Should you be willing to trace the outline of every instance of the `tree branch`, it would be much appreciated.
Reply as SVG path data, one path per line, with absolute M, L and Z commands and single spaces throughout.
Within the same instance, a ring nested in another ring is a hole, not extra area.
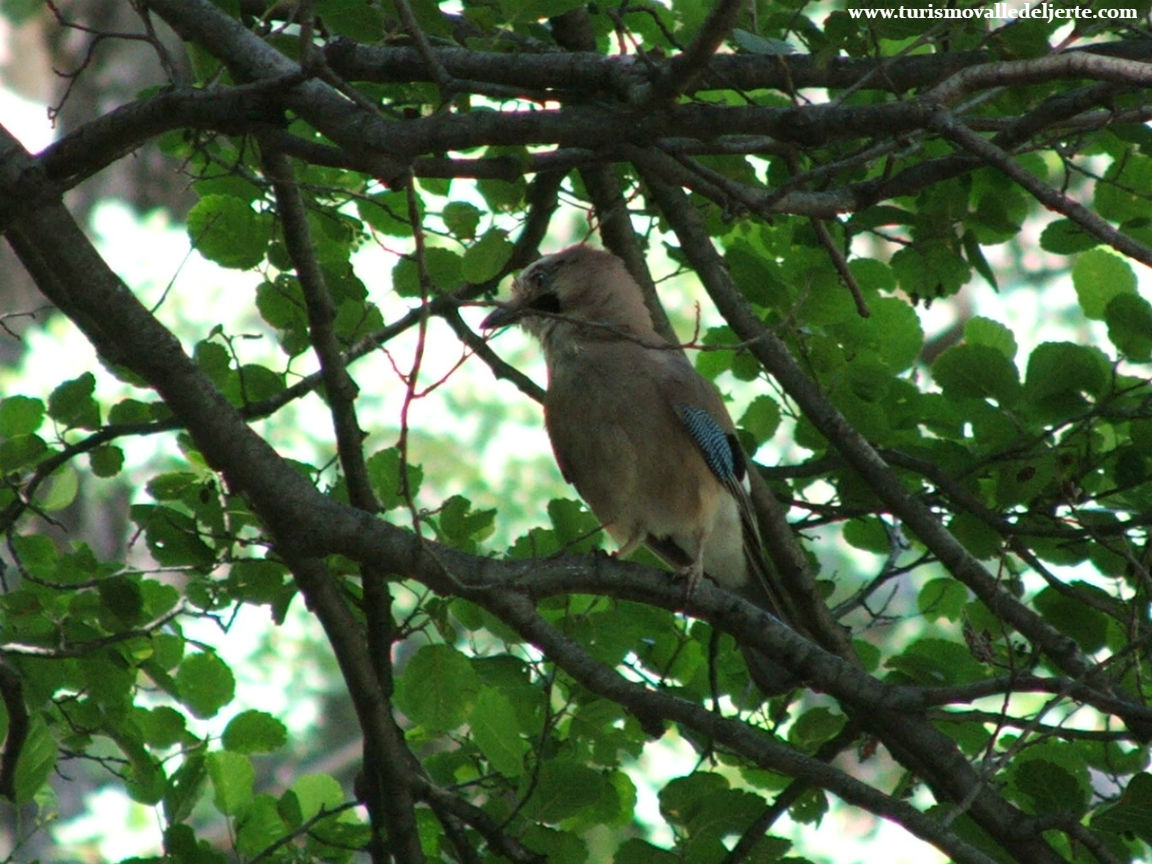
M 863 89 L 899 93 L 924 88 L 926 83 L 948 81 L 941 93 L 958 95 L 980 87 L 1002 86 L 1056 78 L 1095 78 L 1137 84 L 1148 74 L 1143 62 L 1152 59 L 1152 39 L 1133 39 L 1066 51 L 1035 67 L 1036 60 L 997 62 L 992 52 L 976 51 L 913 55 L 892 59 L 834 57 L 827 58 L 811 55 L 711 54 L 700 76 L 680 93 L 716 89 L 758 90 L 773 89 L 788 93 L 806 88 L 846 89 L 867 78 Z M 549 90 L 583 96 L 590 92 L 608 94 L 626 102 L 654 79 L 646 66 L 632 57 L 602 55 L 592 50 L 509 54 L 451 47 L 431 49 L 437 61 L 451 76 L 517 88 L 527 99 Z M 424 54 L 416 48 L 361 44 L 346 38 L 338 38 L 325 47 L 329 66 L 346 79 L 385 83 L 435 80 Z M 657 73 L 671 65 L 685 63 L 684 54 L 657 66 Z M 1081 55 L 1093 57 L 1081 67 L 1075 58 Z
M 1003 173 L 1034 196 L 1044 206 L 1066 216 L 1082 227 L 1085 231 L 1123 254 L 1152 267 L 1152 249 L 1113 227 L 1105 220 L 1089 209 L 1045 184 L 1033 174 L 1015 163 L 1010 155 L 994 144 L 971 131 L 950 112 L 942 109 L 932 117 L 932 125 L 953 142 Z
M 629 681 L 585 654 L 583 647 L 548 624 L 538 615 L 529 600 L 510 593 L 489 596 L 485 605 L 550 657 L 555 659 L 585 687 L 607 698 L 641 712 L 641 716 L 666 718 L 682 723 L 707 735 L 710 739 L 747 755 L 759 766 L 804 778 L 812 784 L 828 790 L 845 800 L 895 821 L 917 836 L 946 852 L 954 861 L 991 864 L 988 857 L 904 802 L 883 794 L 813 757 L 803 755 L 762 732 L 738 721 L 722 717 L 697 705 Z M 1033 861 L 1054 860 L 1044 856 Z
M 0 795 L 15 803 L 16 795 L 15 777 L 17 764 L 29 731 L 29 717 L 23 694 L 23 682 L 18 672 L 9 666 L 6 662 L 0 661 L 0 697 L 3 701 L 8 720 L 8 726 L 0 762 Z

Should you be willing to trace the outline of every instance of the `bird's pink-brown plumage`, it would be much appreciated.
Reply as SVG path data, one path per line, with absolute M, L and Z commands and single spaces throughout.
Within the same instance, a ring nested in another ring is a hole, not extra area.
M 680 350 L 656 333 L 640 287 L 615 255 L 577 245 L 536 261 L 515 280 L 511 302 L 484 321 L 485 328 L 518 321 L 539 340 L 544 350 L 549 379 L 544 404 L 546 425 L 559 467 L 626 555 L 643 543 L 687 575 L 690 588 L 703 575 L 781 618 L 782 604 L 771 579 L 745 484 L 746 460 L 736 440 L 734 425 L 716 388 L 693 368 Z M 766 693 L 780 692 L 796 682 L 791 674 L 759 652 L 745 651 L 756 682 Z

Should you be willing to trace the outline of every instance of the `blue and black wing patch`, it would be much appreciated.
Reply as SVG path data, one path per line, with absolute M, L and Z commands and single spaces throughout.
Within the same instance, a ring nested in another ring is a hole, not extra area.
M 726 486 L 739 485 L 744 478 L 746 470 L 745 457 L 734 435 L 720 426 L 709 412 L 700 406 L 681 403 L 674 406 L 674 410 L 698 447 L 710 470 Z

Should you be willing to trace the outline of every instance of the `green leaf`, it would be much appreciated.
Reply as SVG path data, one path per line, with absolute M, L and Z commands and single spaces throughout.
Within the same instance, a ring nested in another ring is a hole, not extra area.
M 530 825 L 524 830 L 523 840 L 525 847 L 532 850 L 534 855 L 539 856 L 540 861 L 546 861 L 550 864 L 585 864 L 589 859 L 589 850 L 586 843 L 572 832 L 559 830 L 540 825 Z
M 1078 257 L 1072 269 L 1072 278 L 1080 306 L 1088 318 L 1103 319 L 1107 308 L 1112 299 L 1121 294 L 1134 294 L 1136 290 L 1136 276 L 1126 260 L 1102 247 L 1087 251 Z
M 1041 248 L 1051 253 L 1065 255 L 1075 254 L 1095 247 L 1099 242 L 1097 238 L 1089 234 L 1077 223 L 1069 219 L 1057 219 L 1047 225 L 1041 233 L 1039 241 Z
M 615 790 L 601 773 L 581 763 L 561 758 L 547 760 L 541 765 L 533 794 L 526 801 L 522 812 L 527 818 L 550 824 L 554 824 L 578 814 L 582 811 L 596 806 L 604 795 L 615 797 Z M 530 775 L 525 775 L 522 781 L 526 791 L 531 780 Z
M 660 848 L 645 840 L 637 838 L 630 838 L 617 848 L 612 864 L 679 864 L 682 860 L 681 856 Z
M 48 415 L 66 428 L 76 428 L 97 429 L 100 424 L 100 407 L 93 397 L 95 386 L 95 378 L 92 373 L 86 372 L 76 378 L 62 383 L 54 389 L 48 400 Z
M 1079 752 L 1072 746 L 1065 743 L 1049 741 L 1022 751 L 1012 762 L 1007 773 L 1010 783 L 1017 795 L 1030 805 L 1033 812 L 1037 814 L 1067 811 L 1076 814 L 1083 812 L 1092 793 L 1088 771 Z
M 891 550 L 893 540 L 878 517 L 848 519 L 844 525 L 843 530 L 843 539 L 853 547 L 878 554 L 888 554 Z
M 17 471 L 36 464 L 48 451 L 47 443 L 38 435 L 34 434 L 23 434 L 14 436 L 0 442 L 0 470 L 5 473 Z
M 747 53 L 766 55 L 777 55 L 795 53 L 795 48 L 784 40 L 766 38 L 752 32 L 738 28 L 733 28 L 731 35 L 733 41 L 740 50 Z
M 244 559 L 233 564 L 229 570 L 228 584 L 231 594 L 239 601 L 257 604 L 272 603 L 280 598 L 285 589 L 287 573 L 286 568 L 278 562 L 261 559 Z
M 234 405 L 245 406 L 271 399 L 282 393 L 285 388 L 283 375 L 267 367 L 257 364 L 245 364 L 231 372 L 223 389 L 224 394 Z
M 39 716 L 33 716 L 30 720 L 28 732 L 18 757 L 13 778 L 13 784 L 16 804 L 21 805 L 30 802 L 45 783 L 55 768 L 57 757 L 57 743 L 47 726 Z
M 362 298 L 352 298 L 339 303 L 336 317 L 333 323 L 334 330 L 343 344 L 352 344 L 361 338 L 381 329 L 384 325 L 382 314 L 378 307 Z
M 495 527 L 496 509 L 473 510 L 471 502 L 463 496 L 453 495 L 441 506 L 436 523 L 438 532 L 445 542 L 459 548 L 474 546 L 474 539 L 482 539 L 490 535 Z
M 871 315 L 866 319 L 855 316 L 836 330 L 849 341 L 854 354 L 866 348 L 871 350 L 882 360 L 889 370 L 900 371 L 908 368 L 915 363 L 923 346 L 924 337 L 920 320 L 914 309 L 902 299 L 886 297 L 869 299 Z
M 296 356 L 304 352 L 310 346 L 307 313 L 302 291 L 297 279 L 282 275 L 273 282 L 263 282 L 256 290 L 256 306 L 262 318 L 277 331 L 281 347 L 288 356 Z M 230 359 L 225 352 L 221 359 L 225 370 L 230 364 Z
M 369 480 L 382 508 L 386 510 L 405 505 L 409 497 L 414 498 L 418 493 L 424 473 L 421 468 L 410 463 L 406 465 L 406 486 L 401 481 L 401 454 L 399 448 L 392 447 L 375 452 L 367 459 L 366 464 Z
M 476 186 L 491 212 L 510 212 L 521 205 L 528 185 L 522 176 L 513 181 L 483 178 L 477 180 Z M 523 164 L 530 158 L 524 147 L 490 147 L 485 152 L 486 157 L 510 157 Z
M 283 746 L 287 740 L 287 729 L 281 721 L 266 712 L 250 709 L 235 716 L 228 724 L 223 733 L 221 742 L 226 750 L 245 754 L 273 752 Z
M 43 9 L 39 0 L 5 0 L 0 6 L 0 12 L 14 25 L 24 24 Z
M 1147 196 L 1147 190 L 1152 188 L 1152 158 L 1128 151 L 1105 171 L 1104 177 L 1096 183 L 1094 201 L 1096 210 L 1102 218 L 1119 223 L 1152 216 L 1152 203 Z
M 96 476 L 105 478 L 116 476 L 121 471 L 124 461 L 124 452 L 119 446 L 109 444 L 100 446 L 89 452 L 89 465 Z
M 429 283 L 427 287 L 428 292 L 450 293 L 460 287 L 464 279 L 462 271 L 462 257 L 446 248 L 432 247 L 425 250 L 424 257 Z M 424 292 L 421 285 L 418 263 L 414 257 L 406 256 L 399 261 L 393 269 L 392 277 L 394 290 L 402 297 L 420 297 Z
M 168 506 L 134 505 L 130 508 L 133 520 L 144 529 L 146 541 L 151 554 L 162 564 L 168 566 L 187 566 L 210 567 L 215 561 L 214 552 L 200 539 L 196 521 L 186 514 Z
M 242 816 L 238 821 L 236 836 L 236 848 L 242 859 L 251 859 L 266 851 L 289 833 L 289 828 L 279 811 L 279 802 L 269 794 L 262 794 L 251 798 L 250 802 L 243 807 Z
M 125 787 L 130 799 L 141 804 L 152 805 L 161 802 L 167 787 L 168 779 L 158 760 L 148 755 L 141 747 L 139 753 L 133 752 L 130 762 L 131 767 L 125 779 Z M 123 747 L 123 734 L 116 738 Z
M 1108 303 L 1104 317 L 1108 327 L 1108 335 L 1111 342 L 1127 359 L 1135 361 L 1146 361 L 1152 358 L 1152 304 L 1138 295 L 1125 293 L 1116 295 Z
M 9 541 L 19 557 L 22 568 L 31 574 L 42 579 L 58 581 L 57 570 L 60 558 L 60 554 L 56 546 L 50 538 L 42 534 L 14 534 Z
M 235 692 L 235 679 L 230 668 L 214 653 L 200 652 L 186 656 L 174 677 L 181 701 L 196 717 L 205 718 L 214 716 L 220 709 L 231 701 Z
M 401 237 L 412 236 L 412 223 L 409 217 L 407 192 L 401 191 L 387 191 L 357 200 L 357 209 L 361 217 L 376 230 L 387 235 Z
M 172 823 L 183 821 L 188 818 L 203 794 L 208 777 L 205 758 L 199 751 L 186 754 L 182 765 L 171 777 L 168 791 L 164 799 L 164 810 L 166 818 Z
M 231 374 L 232 358 L 227 349 L 219 343 L 205 339 L 197 343 L 193 352 L 193 359 L 202 371 L 206 373 L 217 386 L 224 386 L 228 381 Z
M 714 379 L 723 372 L 731 370 L 735 353 L 731 350 L 726 350 L 699 351 L 696 356 L 695 363 L 697 370 L 707 378 Z M 709 328 L 704 334 L 702 341 L 705 346 L 729 346 L 734 344 L 738 341 L 730 328 L 726 327 Z
M 19 395 L 14 395 L 0 401 L 0 437 L 10 438 L 14 436 L 34 433 L 39 429 L 43 421 L 46 409 L 43 400 Z
M 814 752 L 819 746 L 837 735 L 844 726 L 846 718 L 842 715 L 824 707 L 816 707 L 808 710 L 799 716 L 788 732 L 789 743 L 805 752 Z
M 458 239 L 467 240 L 474 237 L 481 218 L 481 211 L 470 203 L 455 201 L 445 204 L 442 215 L 443 220 L 449 232 Z
M 665 785 L 659 794 L 660 812 L 669 821 L 676 825 L 687 826 L 699 813 L 704 801 L 713 796 L 721 794 L 730 788 L 728 780 L 722 776 L 713 772 L 699 771 L 688 776 L 675 778 Z
M 125 627 L 130 627 L 140 621 L 143 608 L 143 599 L 139 583 L 132 579 L 122 576 L 108 576 L 98 581 L 97 588 L 103 606 Z
M 228 195 L 213 194 L 203 197 L 188 213 L 187 230 L 193 245 L 204 257 L 228 268 L 247 269 L 254 267 L 264 259 L 271 234 L 272 221 L 268 214 L 255 212 L 248 201 Z
M 189 491 L 198 489 L 201 484 L 201 476 L 191 471 L 176 471 L 155 475 L 145 483 L 146 490 L 150 496 L 159 501 L 181 500 Z
M 513 778 L 519 777 L 524 771 L 524 759 L 530 748 L 529 743 L 520 733 L 516 712 L 501 690 L 489 687 L 481 691 L 468 719 L 474 741 L 488 760 L 494 770 L 506 777 Z
M 818 824 L 829 809 L 827 794 L 822 789 L 807 789 L 799 795 L 789 809 L 789 815 L 797 822 L 803 824 Z
M 1014 359 L 1017 349 L 1017 345 L 1013 331 L 1004 324 L 978 315 L 967 320 L 964 326 L 965 341 L 974 345 L 982 345 L 994 348 L 999 351 L 1010 360 Z
M 37 501 L 38 506 L 46 512 L 57 512 L 69 506 L 74 502 L 79 491 L 79 474 L 71 465 L 65 465 L 56 469 L 51 475 L 46 486 L 40 489 Z
M 772 438 L 778 428 L 781 421 L 781 415 L 779 406 L 775 399 L 766 395 L 761 395 L 754 398 L 740 419 L 740 425 L 750 433 L 756 443 L 760 444 Z
M 929 242 L 899 249 L 892 256 L 890 263 L 901 289 L 916 298 L 932 298 L 952 295 L 971 278 L 968 266 L 956 252 L 941 242 Z
M 328 272 L 349 266 L 352 249 L 358 242 L 361 229 L 361 223 L 341 213 L 328 212 L 323 214 L 309 210 L 307 217 L 313 251 L 318 264 Z
M 1035 599 L 1035 605 L 1040 614 L 1058 629 L 1074 638 L 1084 652 L 1091 653 L 1105 647 L 1109 620 L 1105 613 L 1086 602 L 1091 597 L 1110 606 L 1107 594 L 1100 589 L 1083 582 L 1070 582 L 1066 587 L 1071 594 L 1048 587 L 1039 592 Z
M 513 244 L 508 240 L 506 232 L 498 229 L 490 229 L 477 242 L 469 246 L 464 255 L 461 267 L 463 278 L 471 284 L 480 284 L 496 277 L 506 265 L 514 249 Z
M 948 349 L 937 358 L 932 367 L 932 376 L 948 398 L 988 398 L 996 400 L 1001 406 L 1011 405 L 1017 400 L 1020 390 L 1018 372 L 1014 364 L 1000 351 L 987 345 L 971 344 L 961 344 Z
M 213 803 L 220 812 L 226 815 L 239 815 L 252 799 L 252 795 L 255 772 L 250 760 L 247 756 L 237 753 L 225 751 L 209 753 L 206 759 L 207 772 L 214 788 L 214 796 Z
M 479 680 L 467 658 L 449 645 L 436 644 L 424 646 L 413 656 L 404 669 L 397 688 L 396 697 L 398 706 L 416 722 L 436 731 L 447 731 L 459 727 L 468 716 L 481 689 Z
M 326 28 L 347 38 L 371 44 L 384 38 L 387 32 L 383 11 L 374 5 L 344 0 L 316 0 L 316 12 L 323 18 Z M 429 29 L 424 25 L 422 29 Z
M 121 400 L 112 405 L 108 414 L 108 423 L 119 424 L 127 424 L 146 423 L 156 419 L 154 407 L 163 403 L 148 403 L 129 398 Z
M 289 789 L 296 797 L 300 818 L 305 821 L 312 818 L 324 810 L 332 810 L 344 803 L 344 793 L 339 784 L 330 774 L 305 774 L 297 777 Z
M 970 266 L 977 272 L 994 291 L 999 291 L 999 285 L 994 270 L 985 257 L 976 231 L 970 231 L 963 234 L 962 243 L 965 253 L 965 257 Z M 1004 242 L 1001 240 L 986 240 L 983 242 Z
M 146 743 L 153 747 L 162 749 L 174 746 L 183 738 L 186 730 L 186 721 L 184 715 L 169 706 L 160 706 L 154 709 L 134 708 L 132 716 L 135 723 L 140 729 Z
M 601 523 L 591 512 L 578 501 L 571 499 L 552 499 L 546 507 L 555 533 L 555 540 L 570 552 L 589 552 L 599 548 L 602 540 Z
M 751 302 L 763 307 L 784 307 L 792 302 L 792 294 L 779 275 L 779 268 L 764 254 L 763 250 L 751 243 L 743 241 L 734 241 L 725 248 L 724 258 L 733 280 L 747 299 Z M 730 344 L 739 341 L 729 335 L 725 340 Z M 714 344 L 706 340 L 705 344 Z
M 889 659 L 887 666 L 906 675 L 912 682 L 926 686 L 943 686 L 971 682 L 985 678 L 984 668 L 970 654 L 964 645 L 940 639 L 922 638 L 913 643 L 900 655 Z
M 1077 410 L 1085 403 L 1081 394 L 1100 395 L 1110 379 L 1110 366 L 1106 357 L 1097 349 L 1068 342 L 1047 342 L 1037 346 L 1029 357 L 1025 377 L 1024 396 L 1044 412 L 1046 416 L 1062 416 L 1069 411 Z
M 921 589 L 917 598 L 917 604 L 921 613 L 930 620 L 944 619 L 954 621 L 959 620 L 969 599 L 969 595 L 965 586 L 954 578 L 942 577 L 927 582 Z
M 1148 843 L 1152 843 L 1152 775 L 1144 771 L 1131 778 L 1117 802 L 1101 809 L 1092 819 L 1091 826 L 1094 830 L 1109 832 L 1118 835 L 1133 834 Z

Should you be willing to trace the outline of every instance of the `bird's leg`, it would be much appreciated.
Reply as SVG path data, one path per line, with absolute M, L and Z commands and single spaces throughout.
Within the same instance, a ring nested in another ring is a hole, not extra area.
M 695 560 L 678 571 L 678 575 L 686 580 L 684 596 L 686 602 L 690 600 L 697 586 L 704 575 L 703 558 L 702 554 L 698 554 Z
M 704 574 L 704 531 L 695 532 L 693 539 L 694 541 L 695 552 L 690 563 L 680 569 L 678 575 L 686 579 L 685 594 L 685 602 L 689 601 Z

